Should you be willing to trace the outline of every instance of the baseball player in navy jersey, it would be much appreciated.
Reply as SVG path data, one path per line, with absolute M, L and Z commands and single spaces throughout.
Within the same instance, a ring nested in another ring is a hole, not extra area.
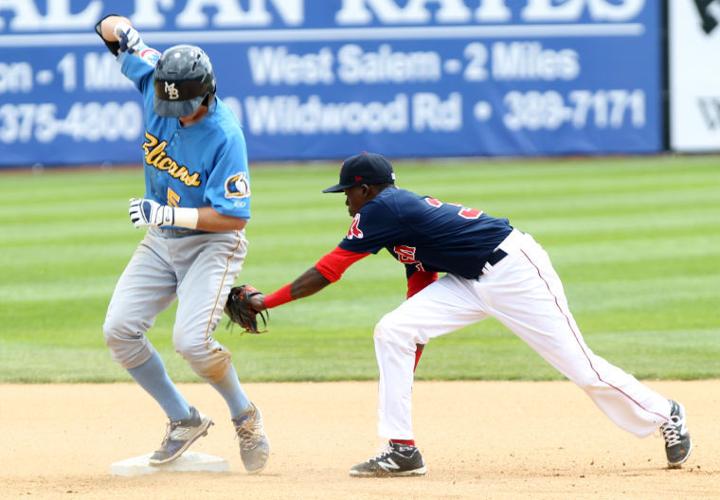
M 144 197 L 130 200 L 129 215 L 134 226 L 148 230 L 118 282 L 109 305 L 103 329 L 105 338 L 112 355 L 160 405 L 170 420 L 160 448 L 148 459 L 151 465 L 165 464 L 177 459 L 194 441 L 206 434 L 213 421 L 188 403 L 169 378 L 162 361 L 145 334 L 158 314 L 178 298 L 178 304 L 173 333 L 174 347 L 188 362 L 194 371 L 213 386 L 227 402 L 239 441 L 242 460 L 249 473 L 261 471 L 268 460 L 269 448 L 260 411 L 248 398 L 240 384 L 228 350 L 212 337 L 222 314 L 226 297 L 243 264 L 247 249 L 244 229 L 250 217 L 250 181 L 244 136 L 236 118 L 216 94 L 215 76 L 209 58 L 199 47 L 180 45 L 172 47 L 162 54 L 147 46 L 127 18 L 111 15 L 98 22 L 96 30 L 110 50 L 116 55 L 123 74 L 135 84 L 143 97 L 145 130 L 142 147 L 146 191 Z
M 689 457 L 691 444 L 682 405 L 664 397 L 642 384 L 633 377 L 594 354 L 586 344 L 568 306 L 562 284 L 545 251 L 530 235 L 513 228 L 506 219 L 492 217 L 479 210 L 445 202 L 428 196 L 421 196 L 394 186 L 395 175 L 389 162 L 380 155 L 365 153 L 347 159 L 341 167 L 339 183 L 324 190 L 332 193 L 343 192 L 352 222 L 346 236 L 339 245 L 293 282 L 266 296 L 260 295 L 251 298 L 252 307 L 259 311 L 313 294 L 339 279 L 350 265 L 385 248 L 406 268 L 408 300 L 380 320 L 373 331 L 379 374 L 379 435 L 389 440 L 388 446 L 378 455 L 350 468 L 350 476 L 408 476 L 426 474 L 426 466 L 414 440 L 411 415 L 411 392 L 415 368 L 425 345 L 432 339 L 492 316 L 508 327 L 562 374 L 577 384 L 612 421 L 622 428 L 640 437 L 647 436 L 659 428 L 664 436 L 669 467 L 678 467 Z

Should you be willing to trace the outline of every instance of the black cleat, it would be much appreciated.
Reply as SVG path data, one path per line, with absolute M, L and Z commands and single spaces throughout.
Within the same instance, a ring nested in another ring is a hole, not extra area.
M 665 440 L 665 446 L 667 459 L 669 468 L 679 468 L 688 458 L 692 450 L 692 444 L 690 436 L 686 426 L 686 420 L 684 407 L 676 401 L 670 400 L 671 405 L 671 413 L 670 420 L 659 427 Z
M 418 449 L 414 446 L 410 446 L 394 443 L 388 443 L 387 447 L 381 451 L 378 455 L 365 462 L 353 466 L 349 471 L 349 475 L 355 477 L 391 477 L 414 476 L 426 475 L 427 470 L 422 457 Z
M 198 412 L 194 407 L 190 407 L 191 414 L 188 418 L 176 421 L 171 421 L 168 423 L 166 433 L 160 448 L 149 458 L 149 464 L 154 466 L 167 464 L 177 459 L 198 439 L 203 436 L 207 435 L 208 428 L 213 424 L 212 420 Z

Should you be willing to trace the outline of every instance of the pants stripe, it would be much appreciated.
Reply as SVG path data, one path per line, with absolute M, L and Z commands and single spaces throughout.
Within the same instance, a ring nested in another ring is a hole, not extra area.
M 224 273 L 219 285 L 214 305 L 213 307 L 206 327 L 205 336 L 206 344 L 209 340 L 213 319 L 224 285 L 230 265 L 232 259 L 242 243 L 242 238 L 239 231 L 236 231 L 237 241 L 236 245 L 227 257 L 225 269 Z
M 524 250 L 520 249 L 520 250 L 528 261 L 535 269 L 539 277 L 544 283 L 553 299 L 558 309 L 565 319 L 576 341 L 592 370 L 598 378 L 598 380 L 622 394 L 636 405 L 646 412 L 657 416 L 665 421 L 669 420 L 665 416 L 649 410 L 621 389 L 612 384 L 611 384 L 604 380 L 596 369 L 582 344 L 579 339 L 579 336 L 572 324 L 572 322 L 560 305 L 558 299 L 552 291 L 549 284 L 542 275 L 539 268 L 527 254 Z

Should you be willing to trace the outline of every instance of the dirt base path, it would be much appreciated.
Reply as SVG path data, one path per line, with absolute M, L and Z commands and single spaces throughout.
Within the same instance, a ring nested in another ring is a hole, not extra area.
M 381 479 L 354 479 L 347 476 L 348 467 L 371 456 L 380 446 L 375 434 L 376 383 L 247 384 L 248 391 L 263 411 L 273 449 L 269 465 L 262 475 L 251 476 L 244 474 L 224 402 L 208 385 L 196 384 L 181 386 L 187 398 L 217 423 L 192 449 L 225 457 L 230 461 L 230 474 L 170 473 L 130 478 L 110 476 L 110 463 L 154 450 L 164 433 L 164 417 L 153 401 L 134 385 L 0 385 L 0 497 L 5 498 L 213 498 L 530 498 L 720 498 L 720 381 L 696 382 L 650 382 L 652 387 L 685 403 L 695 448 L 690 460 L 682 470 L 666 470 L 662 439 L 658 436 L 640 440 L 619 430 L 604 417 L 584 394 L 569 383 L 483 382 L 419 382 L 414 389 L 416 435 L 430 472 L 423 478 Z

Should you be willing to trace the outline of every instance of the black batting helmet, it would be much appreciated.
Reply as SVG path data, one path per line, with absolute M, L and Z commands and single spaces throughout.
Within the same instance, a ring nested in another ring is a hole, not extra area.
M 214 73 L 209 57 L 200 47 L 188 45 L 177 45 L 166 50 L 157 62 L 154 72 L 154 110 L 156 114 L 165 117 L 178 117 L 190 115 L 197 109 L 206 97 L 214 95 L 216 90 L 216 85 Z

